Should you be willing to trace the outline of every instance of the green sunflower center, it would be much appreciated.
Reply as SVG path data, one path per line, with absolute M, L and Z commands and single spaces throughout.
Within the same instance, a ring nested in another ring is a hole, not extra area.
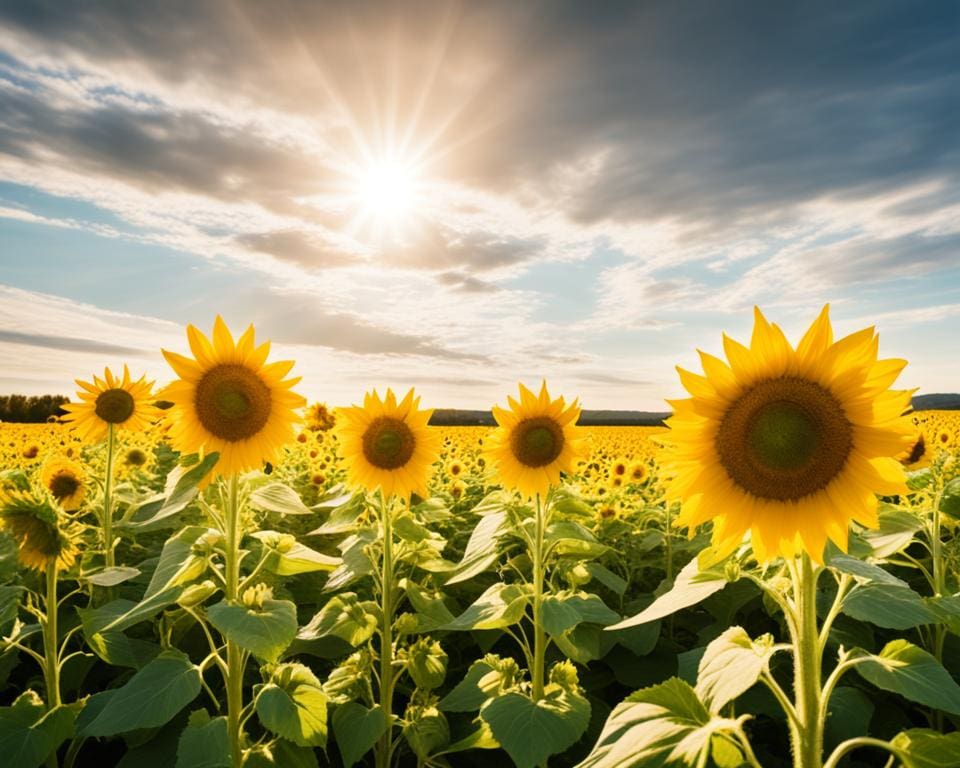
M 198 382 L 195 397 L 195 406 L 198 418 L 203 427 L 214 436 L 230 442 L 236 442 L 251 438 L 260 432 L 268 422 L 272 407 L 271 390 L 255 371 L 241 364 L 221 364 L 210 369 Z
M 80 482 L 76 477 L 68 473 L 59 473 L 52 478 L 49 484 L 50 493 L 59 501 L 69 498 L 75 494 L 80 487 Z
M 539 417 L 524 420 L 514 427 L 511 437 L 511 450 L 516 460 L 527 467 L 536 468 L 546 466 L 554 462 L 562 453 L 565 441 L 562 427 L 550 417 Z
M 379 469 L 392 470 L 406 465 L 412 457 L 416 446 L 416 439 L 410 428 L 403 420 L 390 417 L 378 417 L 369 425 L 363 435 L 363 454 L 368 462 Z
M 147 456 L 144 451 L 137 448 L 131 448 L 126 454 L 125 459 L 128 464 L 134 466 L 143 466 L 147 460 Z
M 95 414 L 104 421 L 111 424 L 120 424 L 126 421 L 133 415 L 135 408 L 135 400 L 129 392 L 121 388 L 114 388 L 103 391 L 99 394 L 95 402 Z
M 800 499 L 824 488 L 843 470 L 853 446 L 853 431 L 842 407 L 833 394 L 815 382 L 795 377 L 784 377 L 759 382 L 731 405 L 721 421 L 715 443 L 722 464 L 733 481 L 748 493 L 759 498 L 784 501 Z

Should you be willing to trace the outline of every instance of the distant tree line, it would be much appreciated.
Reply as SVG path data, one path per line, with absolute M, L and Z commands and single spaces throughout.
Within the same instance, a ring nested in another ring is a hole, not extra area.
M 69 402 L 69 398 L 62 395 L 51 395 L 29 396 L 17 394 L 10 395 L 0 395 L 0 422 L 19 423 L 42 423 L 61 416 L 66 415 L 61 406 Z

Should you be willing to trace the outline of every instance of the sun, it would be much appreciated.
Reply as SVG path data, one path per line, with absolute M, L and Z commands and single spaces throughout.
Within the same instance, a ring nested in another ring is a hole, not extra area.
M 357 194 L 366 214 L 374 219 L 395 223 L 399 223 L 415 211 L 419 189 L 419 180 L 417 171 L 413 164 L 397 159 L 389 158 L 370 162 L 360 173 L 357 180 Z

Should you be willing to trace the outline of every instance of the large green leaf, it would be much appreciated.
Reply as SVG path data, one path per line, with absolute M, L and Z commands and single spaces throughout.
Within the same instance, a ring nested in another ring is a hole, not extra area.
M 417 628 L 418 633 L 432 632 L 451 622 L 455 618 L 446 605 L 441 594 L 431 595 L 426 594 L 417 584 L 407 579 L 403 586 L 408 599 L 410 603 L 416 612 Z
M 261 531 L 251 534 L 262 542 L 267 551 L 264 567 L 268 570 L 282 576 L 321 571 L 332 571 L 343 563 L 341 558 L 325 555 L 302 544 L 289 534 L 282 534 L 275 531 Z
M 698 561 L 695 557 L 679 572 L 671 589 L 659 597 L 648 607 L 639 614 L 607 627 L 608 630 L 616 630 L 664 618 L 682 609 L 696 604 L 725 587 L 728 581 L 724 572 L 718 569 L 700 570 Z
M 489 700 L 480 713 L 481 718 L 488 724 L 493 735 L 510 756 L 517 768 L 533 768 L 544 763 L 549 756 L 566 750 L 580 739 L 589 724 L 590 716 L 590 703 L 583 697 L 556 687 L 551 694 L 536 702 L 526 695 L 514 692 L 506 693 Z
M 355 593 L 347 592 L 330 598 L 323 607 L 297 635 L 300 640 L 311 640 L 327 636 L 338 637 L 355 647 L 367 641 L 377 629 L 379 621 L 377 613 L 378 607 L 374 601 L 360 601 Z
M 911 729 L 898 734 L 890 743 L 903 753 L 903 762 L 906 768 L 957 768 L 960 764 L 960 732 L 945 734 L 929 729 Z
M 136 638 L 132 638 L 119 631 L 109 631 L 86 636 L 88 646 L 104 661 L 112 665 L 140 669 L 160 653 L 161 647 L 155 643 Z
M 272 482 L 253 491 L 250 496 L 249 503 L 253 508 L 288 515 L 309 515 L 315 513 L 309 507 L 305 506 L 297 493 L 286 484 L 279 482 Z
M 179 741 L 175 768 L 231 768 L 232 764 L 229 752 L 230 748 L 229 742 L 227 717 L 222 716 L 211 719 L 204 708 L 191 713 L 187 726 L 183 731 Z
M 358 578 L 373 573 L 373 565 L 367 553 L 369 549 L 377 540 L 377 535 L 375 531 L 368 529 L 347 537 L 338 545 L 342 554 L 342 564 L 329 575 L 324 586 L 324 592 L 335 592 L 341 590 Z
M 923 625 L 937 623 L 939 619 L 937 612 L 925 604 L 921 596 L 908 587 L 874 582 L 859 587 L 845 597 L 842 606 L 843 613 L 861 621 L 865 621 L 889 629 L 908 629 Z
M 887 584 L 900 587 L 908 586 L 905 582 L 889 573 L 879 566 L 840 552 L 834 552 L 825 557 L 826 565 L 839 571 L 867 581 Z
M 142 621 L 151 619 L 162 609 L 174 603 L 183 591 L 182 586 L 173 586 L 156 593 L 138 603 L 123 599 L 115 600 L 94 609 L 77 609 L 84 627 L 84 634 L 88 636 L 97 633 L 112 631 L 121 631 Z
M 314 748 L 301 747 L 283 739 L 278 739 L 272 742 L 253 747 L 245 756 L 242 768 L 319 768 Z
M 355 702 L 348 702 L 336 707 L 333 713 L 332 720 L 335 741 L 340 752 L 345 768 L 350 768 L 371 749 L 387 728 L 387 721 L 380 706 L 369 709 Z
M 875 530 L 868 530 L 861 532 L 860 536 L 871 548 L 871 556 L 880 559 L 889 557 L 909 545 L 915 534 L 922 526 L 920 519 L 910 512 L 891 505 L 881 504 L 878 515 L 879 527 Z
M 201 683 L 199 669 L 180 651 L 169 650 L 162 653 L 136 673 L 125 685 L 109 693 L 104 706 L 92 718 L 84 711 L 78 720 L 78 729 L 83 736 L 109 736 L 134 730 L 162 726 L 194 699 L 200 691 Z
M 482 595 L 459 616 L 443 628 L 450 630 L 496 629 L 513 625 L 521 619 L 530 600 L 530 590 L 522 585 L 497 583 L 488 588 Z
M 327 697 L 320 682 L 307 666 L 296 663 L 280 664 L 272 670 L 270 679 L 256 696 L 256 712 L 263 726 L 269 730 L 303 747 L 325 746 L 327 738 Z
M 236 602 L 223 601 L 207 608 L 208 621 L 225 637 L 264 661 L 275 661 L 289 645 L 297 634 L 297 618 L 295 605 L 289 601 L 265 599 L 261 608 L 249 607 Z
M 729 628 L 708 645 L 700 661 L 695 689 L 696 694 L 712 712 L 719 712 L 722 707 L 748 690 L 758 681 L 772 654 L 773 638 L 766 634 L 756 641 L 752 640 L 743 628 L 735 626 Z
M 141 506 L 123 520 L 116 523 L 117 527 L 127 527 L 137 529 L 145 529 L 169 524 L 172 517 L 187 507 L 197 497 L 199 485 L 218 461 L 219 455 L 216 451 L 206 455 L 200 462 L 189 468 L 176 467 L 168 474 L 164 497 Z
M 887 644 L 879 655 L 870 655 L 858 662 L 856 668 L 860 675 L 881 689 L 894 692 L 923 705 L 960 716 L 960 688 L 948 672 L 932 655 L 903 639 L 898 639 Z
M 18 768 L 34 768 L 42 764 L 59 745 L 73 734 L 75 711 L 68 707 L 56 707 L 48 712 L 43 702 L 35 692 L 28 690 L 21 694 L 10 707 L 0 707 L 0 752 L 3 764 Z
M 489 697 L 478 685 L 479 681 L 495 669 L 492 665 L 483 660 L 478 660 L 473 662 L 462 680 L 437 704 L 442 711 L 461 712 L 477 711 Z
M 473 530 L 469 539 L 460 563 L 455 567 L 446 583 L 453 584 L 469 580 L 480 574 L 492 565 L 499 557 L 499 541 L 509 530 L 508 514 L 504 511 L 498 511 L 484 515 Z
M 560 635 L 582 623 L 606 625 L 616 622 L 620 616 L 606 605 L 598 596 L 582 592 L 562 592 L 545 597 L 542 604 L 542 618 L 544 629 L 551 635 Z
M 209 534 L 216 537 L 218 531 L 202 526 L 187 526 L 173 535 L 164 543 L 157 566 L 144 595 L 145 600 L 171 587 L 188 583 L 200 577 L 206 570 L 206 559 L 203 555 L 194 553 L 193 548 L 200 537 Z
M 734 728 L 735 721 L 711 716 L 692 688 L 680 678 L 671 678 L 665 682 L 636 692 L 616 707 L 608 718 L 594 748 L 578 768 L 624 768 L 628 766 L 643 766 L 647 768 L 657 768 L 676 762 L 694 766 L 704 752 L 710 750 L 712 734 Z

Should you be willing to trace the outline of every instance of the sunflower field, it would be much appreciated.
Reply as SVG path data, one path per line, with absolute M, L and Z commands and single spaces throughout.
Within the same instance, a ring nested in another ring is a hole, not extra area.
M 906 361 L 879 359 L 873 328 L 835 340 L 826 308 L 795 344 L 757 310 L 753 336 L 746 344 L 724 337 L 725 361 L 701 352 L 703 373 L 679 371 L 688 399 L 672 401 L 667 427 L 581 427 L 579 403 L 538 387 L 505 388 L 493 427 L 435 427 L 415 391 L 370 390 L 352 407 L 332 409 L 299 396 L 294 362 L 273 360 L 251 327 L 237 338 L 218 317 L 209 336 L 189 325 L 182 350 L 164 350 L 172 381 L 159 388 L 126 369 L 83 380 L 61 423 L 0 426 L 0 764 L 14 768 L 96 766 L 202 768 L 345 766 L 639 766 L 844 768 L 960 766 L 960 547 L 954 534 L 960 515 L 960 412 L 910 410 L 911 393 L 892 388 Z

